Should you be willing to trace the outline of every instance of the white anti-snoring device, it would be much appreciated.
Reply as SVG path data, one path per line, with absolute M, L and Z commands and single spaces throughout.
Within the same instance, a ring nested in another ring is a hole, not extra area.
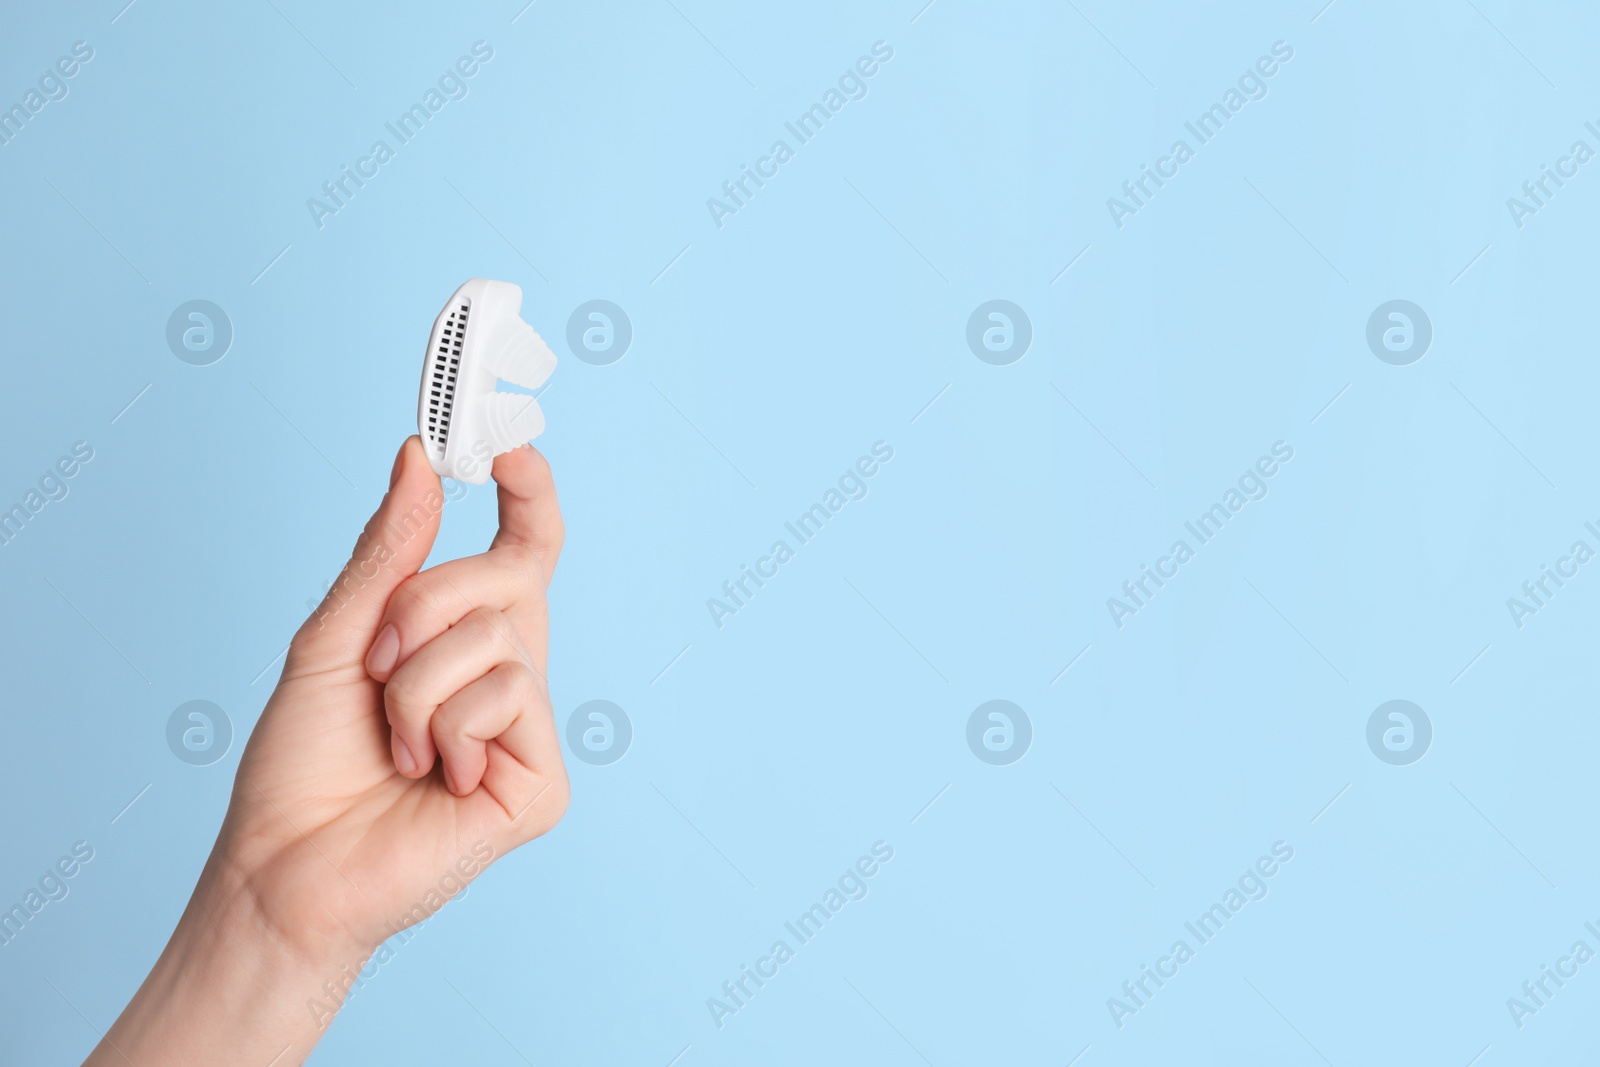
M 552 375 L 557 358 L 530 325 L 520 319 L 522 292 L 518 285 L 475 277 L 459 287 L 438 315 L 430 335 L 419 396 L 418 429 L 432 467 L 438 475 L 477 485 L 488 479 L 492 457 L 524 445 L 544 431 L 545 419 L 536 398 L 525 394 L 498 391 L 499 379 L 529 390 L 538 389 Z

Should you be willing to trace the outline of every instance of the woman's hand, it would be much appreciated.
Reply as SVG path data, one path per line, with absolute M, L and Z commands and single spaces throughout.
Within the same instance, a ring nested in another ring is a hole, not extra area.
M 545 594 L 564 536 L 549 466 L 530 446 L 495 459 L 501 526 L 488 552 L 421 570 L 438 530 L 444 494 L 415 436 L 401 447 L 389 490 L 325 601 L 293 638 L 283 674 L 243 754 L 226 819 L 189 907 L 155 970 L 88 1062 L 150 1064 L 249 1062 L 285 1067 L 304 1058 L 366 959 L 387 937 L 430 915 L 492 859 L 550 830 L 566 810 L 569 792 L 546 682 L 548 623 Z
M 504 454 L 493 465 L 500 496 L 500 529 L 489 551 L 418 572 L 435 539 L 444 496 L 416 438 L 410 438 L 398 456 L 393 487 L 367 527 L 340 578 L 291 644 L 283 675 L 245 751 L 221 840 L 231 863 L 249 874 L 279 935 L 310 953 L 329 945 L 371 950 L 407 921 L 403 917 L 483 841 L 498 855 L 548 831 L 565 812 L 568 786 L 545 683 L 548 636 L 546 589 L 564 534 L 548 464 L 529 447 Z

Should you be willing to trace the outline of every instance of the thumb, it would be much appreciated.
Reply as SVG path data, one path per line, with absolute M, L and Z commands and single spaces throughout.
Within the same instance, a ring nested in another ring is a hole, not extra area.
M 412 435 L 403 443 L 395 462 L 388 492 L 356 541 L 352 555 L 320 605 L 295 636 L 289 656 L 293 669 L 322 670 L 363 663 L 391 595 L 405 579 L 419 571 L 432 548 L 438 531 L 444 498 L 440 481 L 428 462 L 419 437 Z

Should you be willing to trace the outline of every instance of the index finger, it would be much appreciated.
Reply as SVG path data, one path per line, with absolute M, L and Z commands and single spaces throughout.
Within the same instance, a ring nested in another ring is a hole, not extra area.
M 490 548 L 498 548 L 509 544 L 522 545 L 533 551 L 543 565 L 547 577 L 553 573 L 564 541 L 564 525 L 549 462 L 529 444 L 497 456 L 493 463 L 492 474 L 497 484 L 499 511 L 499 529 Z

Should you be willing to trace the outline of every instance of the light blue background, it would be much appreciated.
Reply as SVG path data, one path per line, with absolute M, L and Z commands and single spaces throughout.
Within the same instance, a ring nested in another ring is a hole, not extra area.
M 1600 1006 L 1600 963 L 1590 964 L 1519 1031 L 1505 1003 L 1600 919 L 1593 831 L 1594 623 L 1600 580 L 1586 569 L 1519 631 L 1505 602 L 1600 518 L 1594 459 L 1593 249 L 1600 181 L 1587 167 L 1520 230 L 1505 203 L 1600 118 L 1591 9 L 1494 1 L 1193 5 L 906 3 L 719 5 L 706 2 L 394 4 L 344 12 L 297 0 L 241 5 L 98 2 L 13 12 L 0 44 L 0 101 L 8 106 L 79 39 L 96 56 L 0 155 L 8 383 L 0 503 L 9 508 L 80 438 L 96 456 L 1 554 L 7 754 L 0 901 L 9 907 L 78 839 L 96 856 L 0 956 L 5 1063 L 76 1064 L 126 1003 L 176 922 L 223 814 L 239 752 L 277 674 L 275 658 L 347 553 L 413 420 L 417 362 L 438 305 L 467 276 L 511 279 L 562 362 L 542 403 L 570 536 L 552 592 L 551 680 L 559 722 L 590 698 L 617 701 L 634 722 L 632 750 L 610 767 L 571 762 L 574 805 L 555 832 L 498 863 L 354 995 L 313 1063 L 1069 1063 L 1578 1063 Z M 304 205 L 479 39 L 495 59 L 322 230 Z M 880 439 L 895 459 L 720 631 L 704 604 Z M 722 1030 L 705 1005 L 879 839 L 895 859 Z M 1280 439 L 1295 458 L 1120 631 L 1104 604 Z M 1121 1030 L 1105 1004 L 1279 839 L 1295 858 Z M 880 39 L 895 58 L 720 230 L 704 204 Z M 1121 230 L 1104 203 L 1281 39 L 1295 57 Z M 226 708 L 238 736 L 224 760 L 195 769 L 166 749 L 167 715 L 197 697 Z M 194 368 L 166 348 L 167 316 L 191 298 L 225 307 L 236 335 L 224 360 Z M 567 316 L 596 297 L 625 307 L 636 337 L 620 363 L 592 367 L 565 346 Z M 1368 314 L 1396 297 L 1424 307 L 1436 334 L 1420 363 L 1390 367 L 1365 346 Z M 1035 338 L 1019 363 L 991 367 L 965 345 L 967 315 L 996 297 L 1025 307 Z M 1027 710 L 1033 747 L 1010 767 L 983 764 L 965 746 L 966 717 L 995 697 Z M 1393 697 L 1424 707 L 1435 735 L 1421 762 L 1391 767 L 1366 747 L 1367 716 Z M 493 493 L 475 488 L 448 507 L 436 560 L 481 550 L 493 532 Z

